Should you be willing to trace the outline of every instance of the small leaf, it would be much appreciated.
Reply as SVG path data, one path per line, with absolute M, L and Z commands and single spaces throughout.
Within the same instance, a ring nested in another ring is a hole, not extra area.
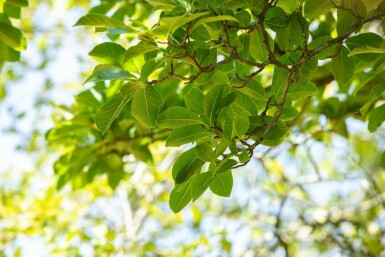
M 108 130 L 112 123 L 119 115 L 126 105 L 130 100 L 132 98 L 132 94 L 123 96 L 119 95 L 121 94 L 116 94 L 112 99 L 100 108 L 96 114 L 95 118 L 97 129 L 103 133 L 101 134 L 105 134 Z
M 95 70 L 93 73 L 84 83 L 85 84 L 89 82 L 97 82 L 101 81 L 110 80 L 124 79 L 129 77 L 133 77 L 129 72 L 116 68 L 107 68 L 105 69 Z
M 197 157 L 203 161 L 208 162 L 212 162 L 215 158 L 214 153 L 211 147 L 208 143 L 200 143 L 194 148 L 196 149 L 196 153 Z
M 233 179 L 232 174 L 230 170 L 228 170 L 228 171 L 217 174 L 215 176 L 210 185 L 210 188 L 212 192 L 220 196 L 227 197 L 229 197 L 231 193 L 233 185 Z
M 179 212 L 191 201 L 192 197 L 192 191 L 191 193 L 192 187 L 192 181 L 188 181 L 183 187 L 180 191 L 177 186 L 171 191 L 169 202 L 170 207 L 174 213 L 178 213 Z
M 204 99 L 204 95 L 202 91 L 198 88 L 192 88 L 190 92 L 185 96 L 185 103 L 187 108 L 192 111 L 198 114 L 203 114 L 204 112 L 203 103 Z
M 370 111 L 368 121 L 368 128 L 370 132 L 375 132 L 380 125 L 385 121 L 385 104 L 382 105 L 377 107 Z
M 205 172 L 195 176 L 192 182 L 192 200 L 194 201 L 198 199 L 207 189 L 210 185 L 213 179 L 213 176 L 211 172 Z
M 183 107 L 179 106 L 174 106 L 167 109 L 160 114 L 157 123 L 159 127 L 170 128 L 177 128 L 186 126 L 190 125 L 201 124 L 203 123 L 197 114 Z
M 161 95 L 155 87 L 152 86 L 148 86 L 144 88 L 137 90 L 134 95 L 131 108 L 131 112 L 133 117 L 145 125 L 149 127 L 155 127 L 161 106 L 163 105 L 163 99 Z
M 204 162 L 199 159 L 196 155 L 196 148 L 192 148 L 188 150 L 179 155 L 177 159 L 176 159 L 172 169 L 172 176 L 176 184 L 181 184 L 185 182 L 194 175 L 196 171 L 201 168 L 204 163 Z
M 124 56 L 126 51 L 121 45 L 111 42 L 106 42 L 96 46 L 89 54 L 93 59 L 101 63 L 106 64 L 110 64 L 114 65 L 123 63 Z
M 180 146 L 184 144 L 191 143 L 196 140 L 199 135 L 206 130 L 200 125 L 190 125 L 192 126 L 187 126 L 175 129 L 170 133 L 166 141 L 166 145 L 167 147 L 176 146 Z

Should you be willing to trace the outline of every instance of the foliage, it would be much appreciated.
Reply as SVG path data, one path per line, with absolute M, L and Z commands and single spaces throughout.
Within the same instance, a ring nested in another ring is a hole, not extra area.
M 94 82 L 95 86 L 79 94 L 72 110 L 73 118 L 59 124 L 46 135 L 50 142 L 66 146 L 65 152 L 55 164 L 55 170 L 59 178 L 58 189 L 72 179 L 75 187 L 91 181 L 97 175 L 107 171 L 111 187 L 116 187 L 124 175 L 124 156 L 132 154 L 138 160 L 152 164 L 151 145 L 157 141 L 165 141 L 168 146 L 189 146 L 175 161 L 172 171 L 175 186 L 170 197 L 170 206 L 176 213 L 210 187 L 212 192 L 221 196 L 230 196 L 233 183 L 232 171 L 249 163 L 259 145 L 274 146 L 280 145 L 295 126 L 303 132 L 315 135 L 324 130 L 316 123 L 319 115 L 327 117 L 331 132 L 348 136 L 345 121 L 347 117 L 368 118 L 368 128 L 373 133 L 384 120 L 382 98 L 384 90 L 383 80 L 384 54 L 383 34 L 368 32 L 369 27 L 379 31 L 378 20 L 385 16 L 384 3 L 371 4 L 353 0 L 339 3 L 332 1 L 259 1 L 239 2 L 227 1 L 154 1 L 127 3 L 118 1 L 107 4 L 103 2 L 77 21 L 75 26 L 87 26 L 106 34 L 112 42 L 100 43 L 88 54 L 99 63 L 85 83 Z M 336 85 L 335 94 L 330 97 L 329 93 Z
M 383 219 L 384 215 L 385 157 L 383 143 L 385 51 L 383 24 L 385 13 L 385 1 L 333 0 L 270 1 L 266 0 L 240 1 L 163 0 L 129 1 L 112 0 L 102 1 L 74 24 L 89 27 L 103 37 L 103 42 L 90 49 L 89 56 L 99 63 L 85 81 L 85 89 L 77 95 L 72 106 L 60 105 L 54 117 L 55 126 L 45 134 L 50 147 L 61 153 L 54 165 L 57 180 L 56 188 L 63 190 L 69 182 L 74 189 L 93 191 L 99 186 L 106 190 L 100 182 L 104 177 L 112 189 L 124 188 L 137 215 L 143 213 L 162 222 L 160 230 L 170 232 L 176 225 L 167 216 L 168 209 L 163 202 L 168 200 L 172 211 L 179 212 L 192 201 L 196 201 L 188 210 L 193 217 L 180 216 L 193 232 L 210 233 L 199 238 L 192 236 L 179 244 L 183 248 L 164 255 L 179 256 L 184 252 L 196 257 L 220 249 L 215 255 L 304 256 L 344 254 L 348 256 L 380 256 L 385 253 Z M 123 239 L 134 243 L 123 249 L 143 255 L 150 253 L 162 255 L 162 236 L 154 233 L 145 240 L 130 237 Z M 240 233 L 250 250 L 235 254 L 235 243 Z M 239 228 L 231 239 L 231 229 L 214 227 L 219 219 Z M 93 244 L 99 253 L 118 254 L 119 250 L 104 249 L 102 244 Z M 230 198 L 219 203 L 204 193 L 209 189 L 214 194 Z M 165 168 L 169 173 L 160 172 L 163 160 L 172 162 L 172 168 Z M 353 129 L 363 121 L 371 134 Z M 112 231 L 106 237 L 115 239 L 120 237 Z M 241 228 L 249 229 L 250 236 L 242 235 Z M 168 177 L 173 178 L 174 188 L 169 187 Z M 5 194 L 4 199 L 13 199 L 15 194 Z M 137 178 L 145 168 L 148 176 Z M 84 241 L 92 240 L 88 234 L 82 234 Z M 12 241 L 15 230 L 7 231 Z M 145 229 L 147 218 L 139 222 Z M 320 187 L 324 187 L 322 196 L 317 195 Z M 73 254 L 81 254 L 78 249 L 72 249 Z M 212 250 L 202 251 L 203 244 Z
M 28 6 L 28 0 L 2 0 L 0 3 L 0 68 L 6 61 L 13 62 L 18 61 L 20 57 L 20 51 L 25 50 L 26 48 L 26 39 L 22 31 L 13 25 L 11 19 L 20 19 L 21 17 L 22 8 Z

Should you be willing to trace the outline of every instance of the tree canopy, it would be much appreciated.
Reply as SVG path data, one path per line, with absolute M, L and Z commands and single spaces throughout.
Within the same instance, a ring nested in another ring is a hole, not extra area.
M 232 198 L 246 204 L 217 207 L 225 216 L 248 220 L 240 226 L 249 226 L 253 218 L 258 220 L 256 235 L 247 241 L 252 255 L 271 256 L 280 251 L 286 256 L 333 254 L 334 249 L 347 256 L 380 256 L 385 253 L 383 219 L 385 212 L 385 167 L 384 130 L 381 126 L 385 120 L 385 0 L 245 0 L 241 1 L 219 0 L 155 0 L 137 1 L 109 0 L 87 8 L 88 13 L 73 22 L 74 28 L 92 38 L 97 33 L 101 39 L 87 54 L 97 65 L 88 74 L 72 105 L 58 105 L 53 116 L 54 126 L 44 135 L 49 148 L 59 154 L 53 166 L 57 180 L 56 189 L 61 190 L 70 183 L 73 190 L 81 190 L 99 183 L 98 177 L 107 177 L 108 185 L 114 190 L 134 178 L 145 166 L 153 181 L 152 186 L 159 185 L 161 189 L 152 191 L 152 200 L 141 199 L 145 194 L 133 184 L 127 201 L 133 200 L 137 206 L 146 205 L 150 213 L 161 212 L 166 208 L 157 202 L 167 199 L 171 210 L 177 214 L 184 208 L 193 210 L 195 223 L 199 223 L 207 210 L 207 202 L 219 200 L 203 194 L 207 191 L 219 196 Z M 20 52 L 26 48 L 25 36 L 8 18 L 21 18 L 21 8 L 28 6 L 27 1 L 5 0 L 0 21 L 0 63 L 19 61 Z M 316 196 L 315 184 L 327 184 L 331 191 L 350 182 L 345 191 L 331 196 Z M 252 193 L 266 194 L 273 207 L 254 199 Z M 223 235 L 220 256 L 226 252 L 227 240 Z M 275 241 L 265 244 L 269 239 L 258 234 L 268 232 Z M 238 179 L 247 186 L 233 188 Z M 173 179 L 173 188 L 169 187 L 168 177 Z M 259 215 L 249 216 L 256 207 Z M 170 230 L 169 223 L 160 226 Z M 265 207 L 262 212 L 255 204 Z M 300 252 L 307 247 L 309 252 Z

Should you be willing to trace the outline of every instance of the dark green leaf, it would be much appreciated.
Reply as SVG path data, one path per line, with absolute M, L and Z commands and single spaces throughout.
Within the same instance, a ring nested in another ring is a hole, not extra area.
M 216 122 L 217 116 L 222 98 L 224 86 L 222 85 L 215 85 L 210 88 L 204 99 L 203 105 L 205 114 L 206 114 L 209 119 L 210 123 L 210 125 L 214 125 Z
M 175 183 L 180 184 L 184 183 L 200 169 L 204 163 L 204 162 L 199 159 L 196 155 L 196 148 L 192 148 L 184 152 L 176 159 L 172 169 L 172 176 L 175 182 Z

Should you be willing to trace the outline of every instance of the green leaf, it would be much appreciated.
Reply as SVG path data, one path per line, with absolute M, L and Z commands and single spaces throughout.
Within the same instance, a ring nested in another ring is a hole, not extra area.
M 248 162 L 250 159 L 250 157 L 248 152 L 244 147 L 241 152 L 238 156 L 239 161 L 243 163 Z
M 97 82 L 101 81 L 110 80 L 124 79 L 129 77 L 133 77 L 130 73 L 124 70 L 116 68 L 107 68 L 105 69 L 95 70 L 93 73 L 84 83 L 85 84 L 89 82 Z
M 21 17 L 21 8 L 22 7 L 11 4 L 7 3 L 9 2 L 4 2 L 3 7 L 3 11 L 8 17 L 17 18 L 15 19 L 20 19 Z M 0 4 L 1 6 L 1 2 Z
M 268 57 L 268 53 L 266 49 L 266 47 L 263 42 L 263 38 L 262 33 L 260 30 L 254 30 L 250 35 L 250 55 L 255 59 L 260 62 L 265 62 Z M 274 43 L 270 36 L 269 37 L 269 46 L 272 51 L 274 48 Z
M 123 96 L 119 94 L 116 94 L 112 99 L 100 108 L 96 114 L 95 118 L 97 129 L 104 134 L 107 132 L 112 123 L 119 115 L 126 105 L 131 99 L 132 98 L 132 94 Z
M 179 106 L 174 106 L 167 109 L 160 114 L 157 123 L 159 127 L 168 128 L 178 128 L 190 125 L 201 124 L 203 123 L 197 114 L 183 107 Z
M 7 45 L 17 51 L 25 50 L 27 45 L 25 36 L 23 34 L 20 30 L 16 28 L 11 25 L 4 23 L 0 23 L 0 40 L 1 40 Z
M 192 181 L 188 181 L 183 187 L 180 191 L 177 186 L 171 191 L 169 202 L 170 207 L 174 213 L 178 213 L 179 212 L 191 201 L 192 197 Z
M 191 143 L 196 140 L 201 133 L 205 131 L 205 129 L 200 125 L 190 125 L 192 126 L 187 126 L 175 129 L 170 133 L 166 141 L 166 145 L 167 147 L 176 146 L 180 146 L 184 144 Z
M 289 106 L 290 107 L 284 106 L 280 118 L 283 121 L 288 121 L 293 119 L 298 115 L 298 111 L 295 107 Z
M 330 2 L 331 1 L 319 0 L 306 0 L 304 8 L 304 13 L 305 17 L 312 20 L 313 19 L 315 19 L 324 14 L 331 11 L 332 5 Z
M 160 28 L 166 30 L 169 34 L 174 32 L 175 30 L 192 21 L 202 16 L 209 14 L 208 12 L 204 12 L 202 13 L 195 13 L 188 16 L 187 16 L 165 17 L 160 19 Z
M 288 72 L 285 70 L 277 66 L 275 66 L 273 75 L 272 84 L 271 94 L 277 96 L 275 97 L 281 96 L 284 90 L 288 77 Z
M 220 196 L 227 197 L 229 197 L 231 193 L 233 185 L 233 179 L 232 174 L 230 170 L 228 170 L 228 171 L 217 174 L 215 176 L 210 185 L 210 188 L 212 192 Z
M 355 55 L 362 60 L 369 62 L 374 60 L 379 57 L 378 53 L 385 53 L 385 49 L 380 47 L 383 41 L 382 37 L 374 33 L 363 33 L 352 37 L 346 40 L 346 44 L 352 52 L 348 55 L 349 57 Z
M 354 74 L 355 70 L 355 62 L 353 58 L 349 57 L 348 58 L 349 51 L 346 47 L 342 47 L 338 55 L 332 59 L 332 72 L 339 85 L 343 85 L 350 81 Z
M 28 0 L 7 0 L 7 3 L 11 3 L 10 4 L 22 7 L 28 7 Z
M 260 100 L 266 100 L 266 96 L 265 91 L 261 84 L 259 84 L 256 80 L 252 79 L 246 85 L 246 86 L 240 88 L 236 88 L 236 90 L 238 90 L 244 94 L 245 94 L 255 99 Z
M 220 70 L 218 69 L 217 69 L 214 74 L 213 76 L 213 80 L 214 84 L 229 85 L 230 85 L 230 82 L 227 76 L 227 74 L 226 74 Z
M 310 96 L 317 94 L 319 91 L 317 87 L 314 83 L 310 82 L 306 83 L 294 83 L 290 84 L 289 89 L 287 95 L 289 97 L 294 101 L 297 101 Z
M 356 21 L 355 17 L 350 13 L 346 11 L 339 9 L 337 11 L 337 27 L 336 27 L 338 35 L 341 36 L 348 32 L 352 26 Z
M 196 152 L 196 156 L 203 161 L 208 162 L 212 162 L 215 158 L 214 153 L 211 147 L 208 143 L 199 143 L 195 148 Z
M 74 26 L 84 26 L 103 27 L 120 28 L 124 28 L 124 29 L 128 28 L 123 22 L 108 17 L 102 14 L 96 13 L 91 13 L 82 17 L 78 20 Z
M 204 95 L 202 91 L 198 88 L 192 88 L 190 92 L 186 95 L 184 100 L 185 100 L 186 107 L 190 110 L 198 114 L 203 114 L 204 112 L 203 104 L 204 100 Z
M 215 168 L 213 172 L 214 174 L 223 173 L 231 169 L 238 163 L 237 161 L 232 159 L 227 158 L 220 161 Z
M 232 138 L 236 137 L 234 136 L 241 137 L 248 131 L 250 125 L 248 113 L 244 112 L 245 111 L 240 112 L 236 111 L 235 113 L 233 110 L 233 128 L 232 132 L 231 137 Z
M 204 163 L 204 162 L 199 159 L 196 155 L 196 148 L 192 148 L 188 150 L 179 155 L 177 159 L 176 159 L 172 169 L 172 176 L 176 184 L 181 184 L 185 182 L 190 178 L 201 168 Z
M 176 4 L 177 3 L 176 1 L 166 0 L 146 0 L 146 2 L 150 4 L 152 6 L 156 7 L 157 10 L 171 11 L 178 7 Z
M 160 109 L 163 104 L 163 99 L 161 95 L 155 87 L 151 86 L 148 86 L 144 88 L 137 90 L 134 94 L 132 103 L 131 108 L 131 112 L 134 118 L 142 123 L 147 126 L 152 128 L 156 126 L 156 121 L 158 117 Z
M 215 124 L 218 117 L 217 116 L 222 98 L 224 86 L 222 85 L 215 85 L 210 88 L 204 99 L 203 105 L 205 114 L 206 114 L 210 122 L 210 126 Z
M 150 53 L 148 52 L 156 51 L 159 49 L 157 45 L 146 43 L 142 43 L 128 48 L 125 54 L 124 61 L 128 61 L 128 60 L 141 54 Z
M 295 50 L 298 48 L 302 48 L 304 45 L 304 36 L 306 36 L 307 36 L 308 32 L 308 27 L 307 22 L 299 13 L 295 12 L 290 15 L 289 20 L 288 26 L 277 31 L 276 40 L 280 47 L 284 50 Z M 302 23 L 305 31 L 305 35 L 302 32 L 300 22 Z
M 368 124 L 368 128 L 370 132 L 375 132 L 380 125 L 385 121 L 385 104 L 382 104 L 382 105 L 375 108 L 369 112 Z
M 235 17 L 228 15 L 219 15 L 217 16 L 209 17 L 201 19 L 193 25 L 192 29 L 191 29 L 192 31 L 198 27 L 199 26 L 203 24 L 210 23 L 208 22 L 225 21 L 233 21 L 238 22 L 238 21 Z
M 368 53 L 378 53 L 382 54 L 385 53 L 385 48 L 380 48 L 368 46 L 363 46 L 365 47 L 356 48 L 348 54 L 348 57 L 355 56 L 353 55 L 358 55 Z M 373 61 L 373 59 L 369 60 L 372 61 Z
M 299 6 L 299 1 L 297 0 L 280 0 L 277 2 L 277 6 L 282 8 L 286 13 L 291 13 L 295 11 Z
M 194 201 L 198 199 L 207 189 L 210 185 L 213 179 L 213 176 L 211 172 L 205 172 L 195 176 L 192 182 L 192 200 Z
M 105 64 L 119 65 L 123 63 L 124 57 L 126 51 L 121 45 L 111 42 L 106 42 L 101 44 L 100 44 L 93 48 L 94 49 L 89 52 L 89 55 L 96 61 Z

